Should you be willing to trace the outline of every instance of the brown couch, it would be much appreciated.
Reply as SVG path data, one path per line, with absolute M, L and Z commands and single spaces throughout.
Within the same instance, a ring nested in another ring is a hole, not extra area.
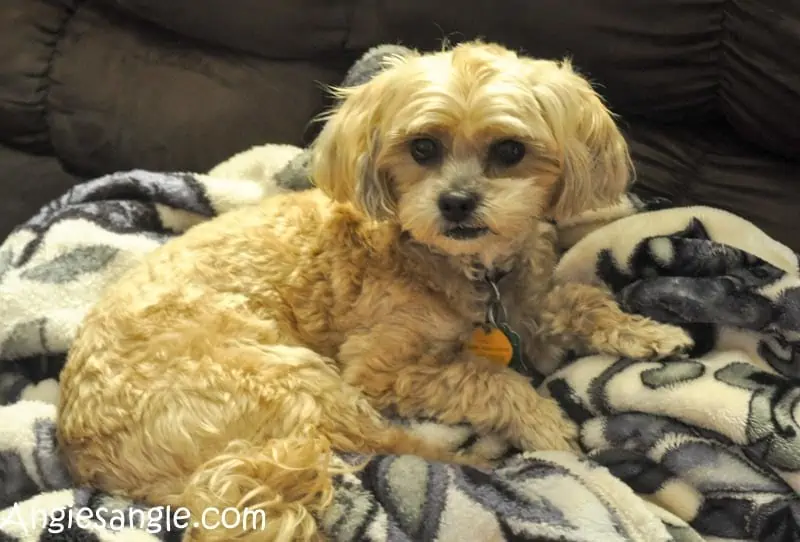
M 636 192 L 666 196 L 681 204 L 702 203 L 729 209 L 750 219 L 777 238 L 800 251 L 800 4 L 795 0 L 743 0 L 711 3 L 706 0 L 541 0 L 498 3 L 493 0 L 294 0 L 290 2 L 243 0 L 1 0 L 0 17 L 0 236 L 79 180 L 126 168 L 203 171 L 237 151 L 263 142 L 308 143 L 314 134 L 308 121 L 327 104 L 319 83 L 338 83 L 353 59 L 369 47 L 387 41 L 423 48 L 438 48 L 446 35 L 452 42 L 482 36 L 545 58 L 571 54 L 576 65 L 593 79 L 621 118 L 632 145 L 639 177 Z

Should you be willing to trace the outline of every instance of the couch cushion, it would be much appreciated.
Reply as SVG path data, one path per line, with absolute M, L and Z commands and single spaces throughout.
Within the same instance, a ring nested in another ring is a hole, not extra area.
M 568 54 L 573 56 L 576 67 L 603 86 L 602 91 L 614 108 L 630 115 L 641 114 L 662 120 L 680 120 L 718 114 L 716 103 L 720 11 L 717 3 L 704 0 L 570 0 L 568 5 L 561 0 L 509 1 L 498 3 L 493 0 L 446 0 L 435 2 L 424 0 L 364 0 L 356 11 L 348 46 L 358 50 L 380 42 L 396 42 L 426 49 L 437 49 L 445 37 L 454 42 L 477 38 L 500 42 L 533 55 L 548 58 L 560 58 Z
M 323 107 L 324 93 L 315 82 L 338 83 L 343 70 L 302 62 L 271 61 L 226 50 L 174 34 L 111 10 L 91 9 L 85 3 L 73 17 L 61 41 L 50 71 L 52 83 L 48 98 L 48 115 L 53 146 L 65 162 L 83 173 L 94 175 L 131 168 L 203 171 L 231 155 L 252 145 L 267 142 L 304 144 L 304 130 L 313 116 Z
M 774 238 L 800 252 L 800 164 L 788 163 L 783 159 L 753 146 L 723 121 L 717 124 L 672 126 L 649 122 L 633 122 L 624 130 L 629 140 L 637 172 L 637 180 L 633 191 L 643 195 L 667 197 L 679 205 L 701 204 L 725 209 L 752 221 Z
M 21 0 L 3 0 L 0 12 L 0 128 L 0 141 L 43 152 L 50 150 L 48 122 L 45 104 L 50 87 L 49 72 L 51 61 L 56 53 L 56 45 L 70 18 L 74 5 L 73 1 Z
M 721 105 L 726 117 L 742 136 L 770 151 L 782 154 L 788 158 L 800 161 L 800 3 L 796 0 L 738 0 L 724 3 L 725 10 L 722 22 L 722 48 L 720 92 Z
M 320 55 L 340 53 L 347 37 L 350 18 L 356 0 L 201 0 L 100 0 L 108 5 L 182 34 L 216 44 L 277 59 L 293 59 L 315 57 Z

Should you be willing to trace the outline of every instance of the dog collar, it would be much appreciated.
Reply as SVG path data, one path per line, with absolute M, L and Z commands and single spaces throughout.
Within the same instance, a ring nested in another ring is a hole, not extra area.
M 520 336 L 512 329 L 507 321 L 507 314 L 500 295 L 499 283 L 512 272 L 516 261 L 512 258 L 497 266 L 488 267 L 476 259 L 465 263 L 462 268 L 466 276 L 474 283 L 477 290 L 488 291 L 488 298 L 486 308 L 486 314 L 483 322 L 476 322 L 474 331 L 468 345 L 472 351 L 484 356 L 493 354 L 497 354 L 498 334 L 504 336 L 499 346 L 507 352 L 510 347 L 510 355 L 502 356 L 502 361 L 497 360 L 517 372 L 530 379 L 533 386 L 540 377 L 531 367 L 524 355 Z M 406 240 L 414 240 L 408 231 L 401 231 L 401 237 Z M 436 251 L 431 247 L 425 247 L 429 250 L 433 250 L 443 256 L 447 254 Z
M 507 321 L 507 314 L 500 295 L 499 283 L 511 273 L 516 262 L 513 258 L 497 266 L 488 267 L 478 260 L 468 261 L 462 268 L 466 276 L 474 283 L 477 290 L 489 290 L 484 321 L 475 323 L 475 328 L 468 345 L 472 351 L 485 356 L 497 355 L 498 343 L 506 355 L 500 354 L 501 360 L 494 359 L 530 379 L 533 386 L 539 377 L 525 358 L 520 336 L 512 329 Z M 409 232 L 404 231 L 400 233 L 404 240 L 414 240 Z M 434 250 L 443 256 L 448 255 Z M 432 246 L 426 248 L 432 251 Z M 498 334 L 502 335 L 500 342 Z

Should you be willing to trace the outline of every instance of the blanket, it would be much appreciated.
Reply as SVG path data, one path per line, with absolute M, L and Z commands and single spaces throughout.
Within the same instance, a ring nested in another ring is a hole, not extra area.
M 413 457 L 374 457 L 362 471 L 338 478 L 334 503 L 319 521 L 329 538 L 336 541 L 562 540 L 567 541 L 800 541 L 800 428 L 797 421 L 800 407 L 800 275 L 797 256 L 745 220 L 721 211 L 702 207 L 672 208 L 663 201 L 651 206 L 631 196 L 614 209 L 560 225 L 565 231 L 585 231 L 560 259 L 557 280 L 607 284 L 625 309 L 686 327 L 698 343 L 689 357 L 659 362 L 594 355 L 567 360 L 551 369 L 537 387 L 557 399 L 579 427 L 584 455 L 557 452 L 519 453 L 493 435 L 478 435 L 468 426 L 445 426 L 433 420 L 399 420 L 426 438 L 498 458 L 492 471 L 429 462 Z M 133 542 L 181 540 L 189 521 L 180 511 L 147 506 L 73 484 L 59 452 L 54 429 L 60 367 L 82 317 L 106 287 L 149 252 L 198 223 L 281 190 L 263 180 L 223 179 L 207 175 L 133 170 L 105 176 L 74 187 L 15 230 L 0 248 L 0 541 L 88 541 Z M 276 155 L 289 162 L 297 154 L 276 148 Z

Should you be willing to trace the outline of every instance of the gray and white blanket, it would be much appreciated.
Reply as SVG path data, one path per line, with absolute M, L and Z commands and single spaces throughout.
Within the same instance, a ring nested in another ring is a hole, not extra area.
M 595 228 L 567 251 L 558 268 L 559 279 L 606 283 L 614 289 L 624 309 L 686 326 L 698 341 L 690 358 L 656 362 L 593 356 L 570 360 L 538 385 L 557 399 L 580 426 L 584 456 L 552 452 L 518 454 L 490 436 L 475 435 L 469 427 L 447 427 L 430 420 L 405 421 L 421 433 L 463 448 L 478 447 L 502 459 L 492 471 L 429 463 L 414 457 L 382 457 L 371 460 L 365 471 L 339 479 L 334 504 L 320 522 L 334 541 L 659 541 L 800 541 L 800 425 L 800 275 L 797 256 L 746 221 L 718 210 L 703 208 L 651 208 L 631 197 L 606 215 L 620 218 Z M 275 188 L 263 182 L 218 178 L 197 174 L 133 171 L 114 174 L 79 185 L 15 230 L 0 248 L 0 541 L 181 541 L 184 525 L 173 511 L 146 507 L 87 488 L 74 487 L 59 455 L 53 431 L 59 371 L 78 324 L 102 290 L 143 256 L 193 225 L 239 206 L 252 204 Z M 285 162 L 298 154 L 274 147 Z M 580 220 L 561 228 L 583 229 Z

